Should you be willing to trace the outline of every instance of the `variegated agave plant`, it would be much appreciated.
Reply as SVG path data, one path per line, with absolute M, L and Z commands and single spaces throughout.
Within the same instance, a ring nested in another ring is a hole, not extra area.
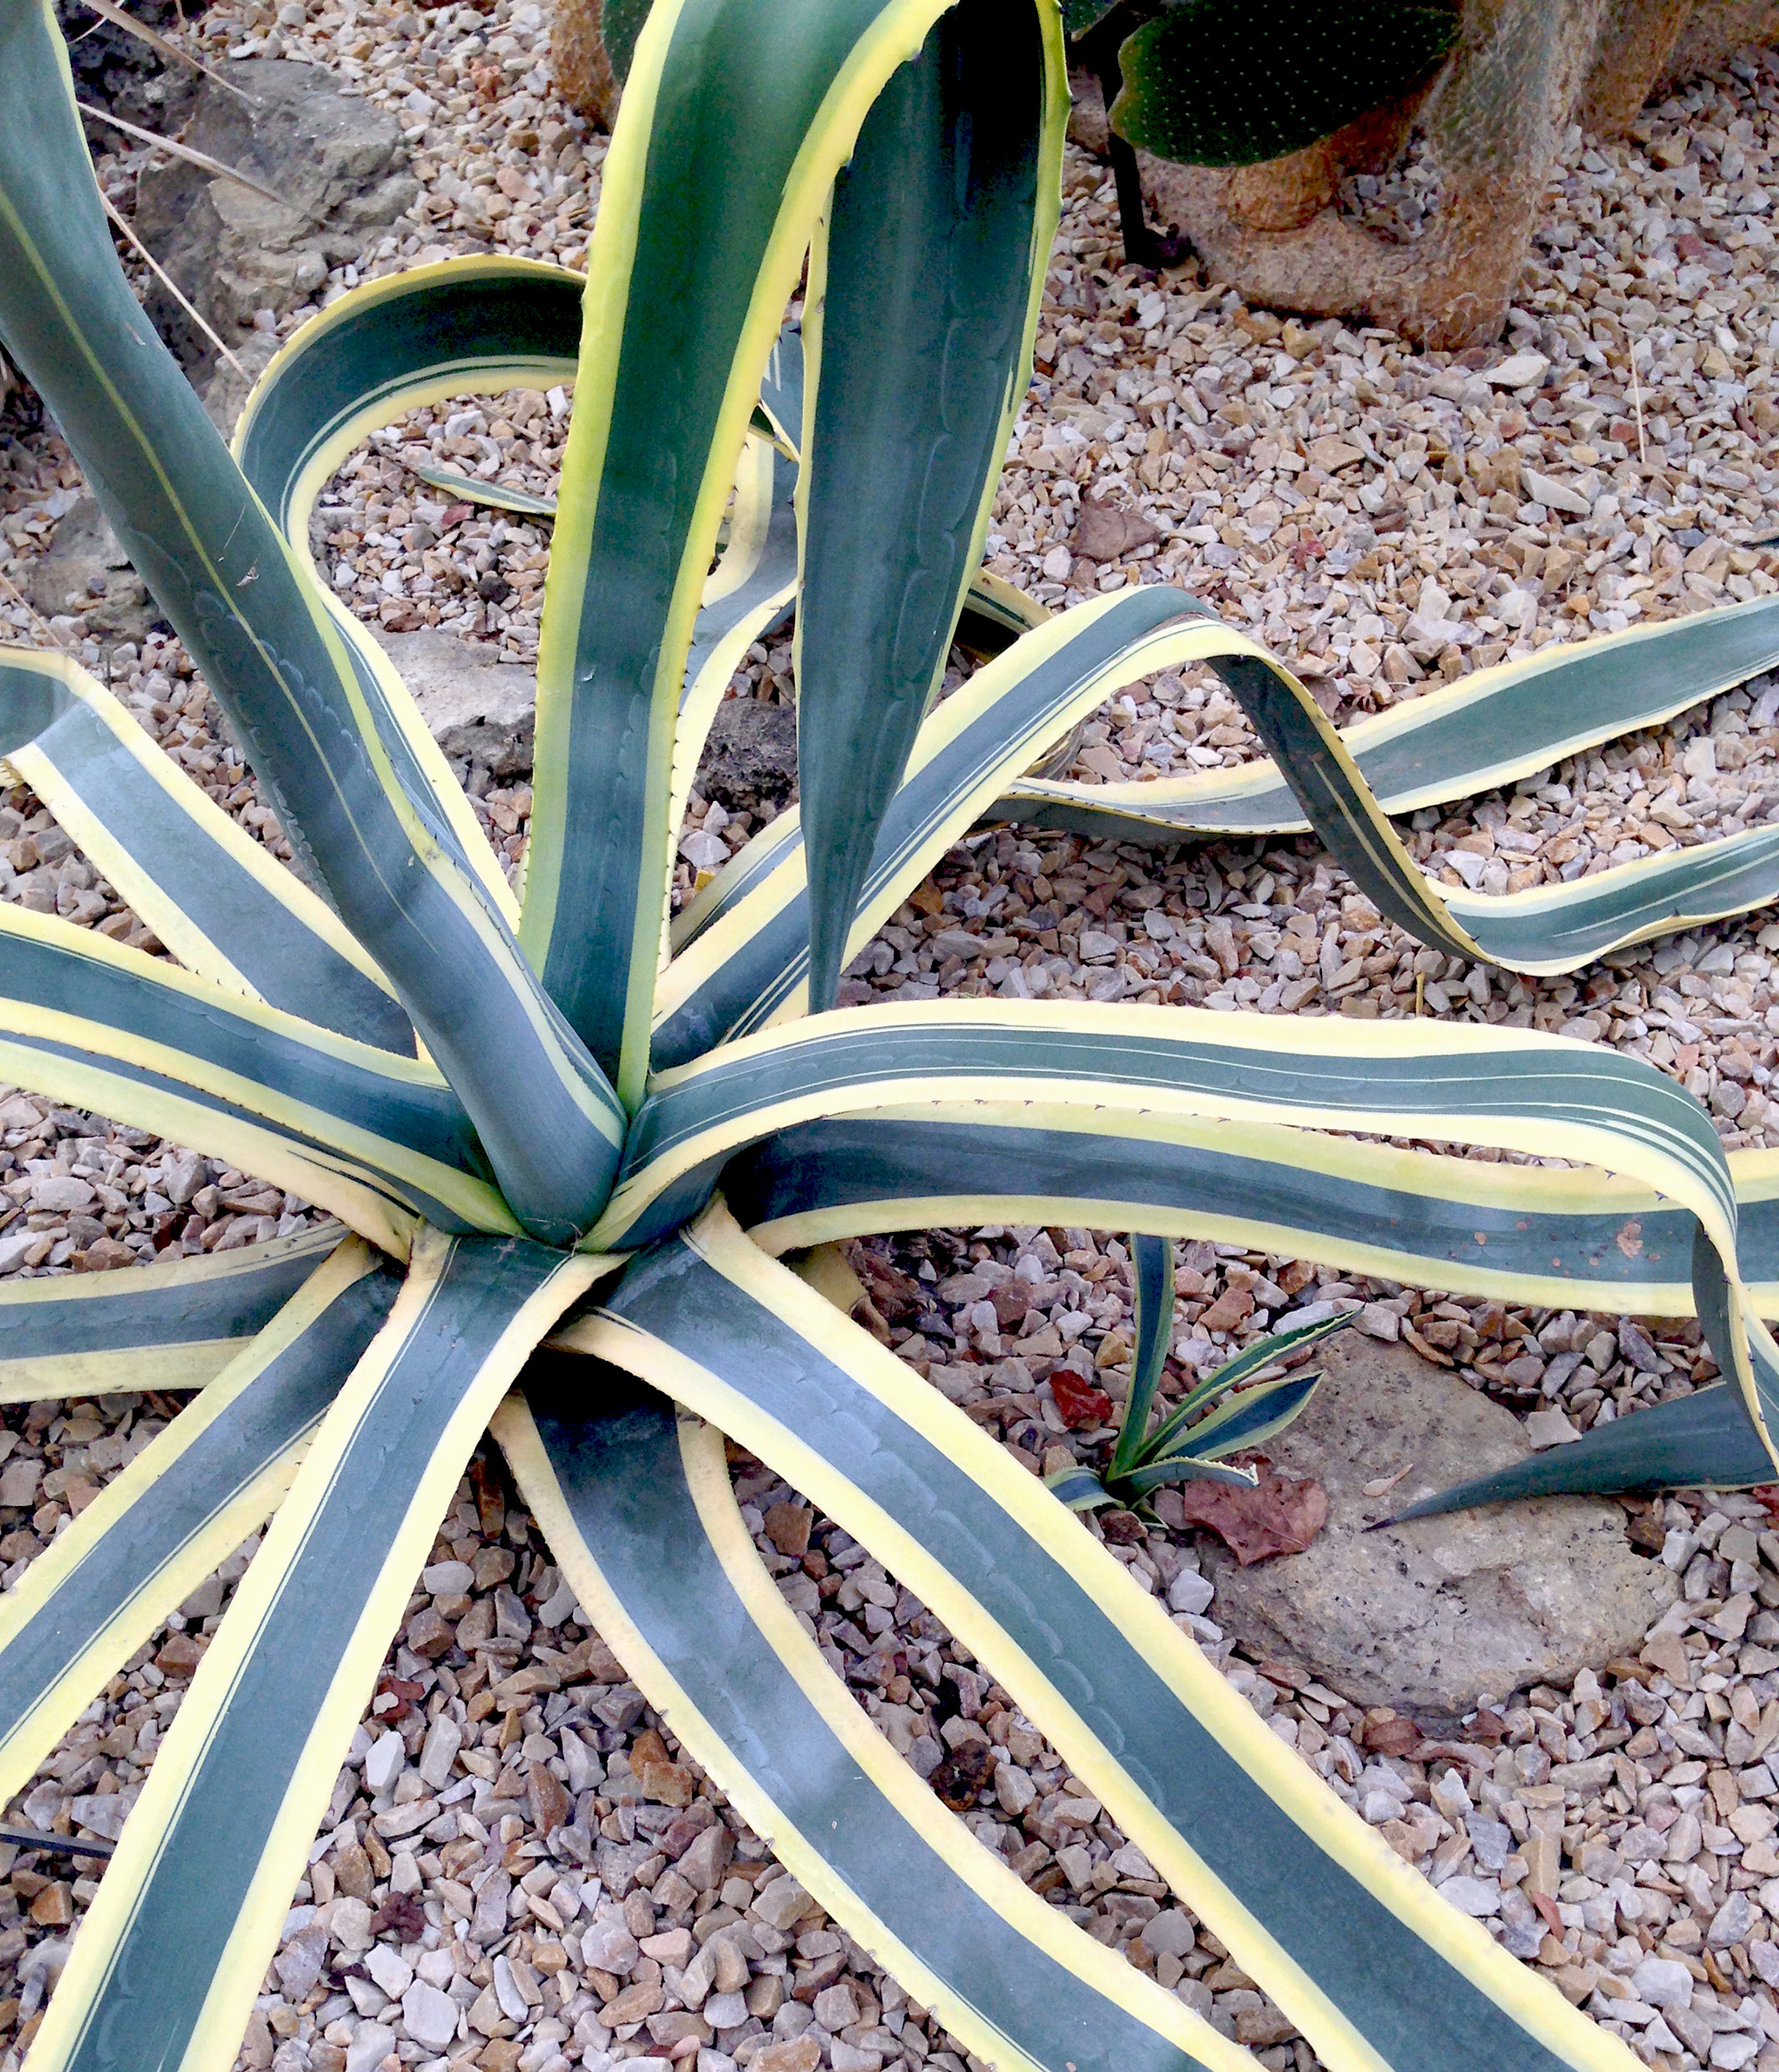
M 490 1420 L 578 1598 L 675 1732 L 809 1890 L 985 2062 L 1055 2072 L 1238 2067 L 1248 2054 L 1035 1896 L 917 1781 L 836 1680 L 758 1561 L 729 1489 L 720 1434 L 733 1434 L 845 1525 L 981 1657 L 1158 1870 L 1341 2072 L 1506 2072 L 1631 2065 L 1627 2052 L 1448 1905 L 1281 1744 L 1052 1494 L 777 1257 L 854 1233 L 993 1219 L 1208 1236 L 1517 1299 L 1701 1316 L 1733 1383 L 1562 1449 L 1568 1483 L 1768 1479 L 1779 1159 L 1726 1159 L 1705 1112 L 1665 1076 L 1611 1050 L 1486 1028 L 975 999 L 832 1012 L 840 972 L 962 831 L 991 816 L 1139 840 L 1314 826 L 1378 907 L 1431 944 L 1536 972 L 1775 894 L 1779 834 L 1770 828 L 1510 899 L 1440 895 L 1414 869 L 1385 814 L 1522 776 L 1606 734 L 1657 721 L 1779 660 L 1779 618 L 1766 602 L 1492 672 L 1336 736 L 1288 673 L 1179 591 L 1139 586 L 1051 619 L 976 572 L 1055 225 L 1066 84 L 1050 0 L 659 0 L 637 45 L 585 280 L 498 258 L 429 268 L 344 297 L 291 343 L 258 390 L 230 458 L 146 323 L 113 259 L 48 5 L 0 0 L 0 335 L 52 407 L 128 551 L 231 714 L 319 891 L 270 864 L 76 668 L 55 655 L 5 653 L 4 752 L 179 960 L 174 966 L 13 906 L 0 907 L 0 1073 L 198 1148 L 329 1208 L 355 1235 L 113 1275 L 7 1285 L 0 1381 L 10 1398 L 203 1383 L 194 1401 L 29 1569 L 0 1617 L 0 1793 L 13 1794 L 102 1683 L 252 1527 L 273 1520 L 166 1737 L 31 2051 L 33 2068 L 227 2067 L 350 1737 L 461 1471 Z M 576 378 L 576 405 L 547 593 L 531 852 L 518 904 L 382 653 L 318 581 L 302 544 L 316 488 L 367 430 L 425 399 Z M 742 647 L 795 602 L 802 802 L 753 839 L 668 931 L 673 835 L 710 715 Z M 1090 792 L 1021 774 L 1123 683 L 1202 659 L 1236 690 L 1272 754 L 1244 771 Z M 934 696 L 961 613 L 1021 635 L 941 705 Z M 1403 1135 L 1561 1157 L 1561 1171 L 1386 1148 Z M 801 343 L 776 342 L 809 255 Z

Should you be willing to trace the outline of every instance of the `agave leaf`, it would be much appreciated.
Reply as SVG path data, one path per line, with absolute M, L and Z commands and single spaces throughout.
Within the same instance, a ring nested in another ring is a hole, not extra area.
M 1281 1359 L 1334 1334 L 1352 1322 L 1356 1311 L 1348 1311 L 1271 1334 L 1235 1355 L 1179 1400 L 1147 1449 L 1155 1455 L 1180 1444 L 1182 1433 L 1204 1407 Z M 1191 1429 L 1194 1439 L 1207 1427 L 1203 1420 Z
M 1101 1478 L 1085 1466 L 1077 1466 L 1051 1471 L 1044 1477 L 1045 1487 L 1067 1507 L 1072 1510 L 1090 1510 L 1118 1504 L 1120 1499 L 1107 1488 Z
M 1046 52 L 1037 14 L 1019 6 L 955 9 L 940 17 L 918 58 L 894 75 L 867 116 L 812 254 L 804 335 L 810 388 L 803 448 L 801 584 L 796 629 L 801 821 L 809 850 L 809 999 L 817 1011 L 833 1004 L 875 842 L 928 707 L 937 696 L 969 580 L 978 561 L 1002 454 L 1024 386 L 1044 266 L 1055 225 L 1063 124 L 1054 105 L 1044 122 Z M 938 442 L 909 441 L 907 425 L 943 423 Z
M 94 1695 L 213 1569 L 271 1513 L 287 1489 L 310 1439 L 342 1383 L 386 1318 L 399 1282 L 361 1242 L 348 1239 L 193 1402 L 125 1467 L 30 1566 L 0 1606 L 0 1798 L 11 1802 Z
M 564 470 L 539 655 L 537 767 L 522 940 L 551 995 L 632 1102 L 643 1090 L 673 838 L 665 810 L 685 659 L 719 528 L 768 359 L 835 177 L 854 151 L 872 106 L 927 32 L 933 17 L 865 0 L 787 9 L 771 0 L 663 0 L 637 36 L 621 118 L 601 177 L 632 206 L 601 209 L 589 252 L 585 348 Z M 1038 135 L 1049 106 L 1036 93 L 1007 112 L 1009 120 Z M 674 407 L 661 408 L 662 366 L 674 368 Z M 1035 79 L 1051 99 L 1059 149 L 1059 84 Z M 1026 36 L 1032 16 L 1015 7 L 1007 33 Z M 1039 35 L 1047 66 L 1061 56 Z
M 1122 1477 L 1151 1450 L 1147 1440 L 1149 1416 L 1165 1365 L 1173 1322 L 1175 1266 L 1171 1240 L 1139 1234 L 1132 1237 L 1135 1343 L 1131 1364 L 1131 1377 L 1124 1413 L 1107 1471 L 1115 1479 Z
M 767 1574 L 737 1511 L 720 1433 L 609 1368 L 570 1359 L 536 1362 L 527 1375 L 527 1400 L 508 1399 L 495 1430 L 568 1581 L 676 1735 L 803 1885 L 975 2053 L 1021 2072 L 1074 2064 L 1083 2072 L 1175 2072 L 1192 2065 L 1243 2072 L 1248 2055 L 1059 1916 L 951 1815 L 894 1751 L 837 1679 Z
M 1276 158 L 1309 145 L 1397 95 L 1429 71 L 1456 39 L 1458 12 L 1442 0 L 1276 0 L 1261 11 L 1244 0 L 1178 0 L 1124 42 L 1118 55 L 1124 84 L 1111 109 L 1112 126 L 1133 144 L 1179 162 L 1201 165 L 1240 165 Z
M 386 980 L 324 902 L 274 859 L 161 751 L 114 697 L 67 655 L 0 648 L 0 750 L 87 858 L 189 971 L 363 1042 L 413 1056 L 414 1032 Z
M 1220 1463 L 1211 1454 L 1202 1455 L 1177 1455 L 1147 1462 L 1130 1472 L 1121 1486 L 1129 1490 L 1133 1499 L 1147 1497 L 1159 1487 L 1201 1479 L 1252 1488 L 1258 1485 L 1258 1473 L 1252 1468 L 1231 1467 Z
M 431 1064 L 353 1042 L 60 919 L 0 903 L 0 1060 L 14 1082 L 130 1121 L 304 1195 L 399 1256 L 418 1215 L 455 1229 L 511 1228 L 511 1213 L 487 1180 L 480 1149 L 458 1099 Z
M 1494 1165 L 1252 1123 L 1235 1144 L 1224 1125 L 1187 1118 L 1050 1111 L 1042 1116 L 878 1115 L 797 1122 L 739 1153 L 724 1168 L 723 1191 L 755 1239 L 771 1252 L 906 1229 L 995 1221 L 1162 1229 L 1485 1297 L 1666 1317 L 1693 1314 L 1691 1216 L 1648 1189 L 1597 1169 Z M 1727 1164 L 1738 1205 L 1738 1252 L 1756 1314 L 1779 1317 L 1779 1153 L 1731 1152 Z
M 1384 1523 L 1396 1524 L 1487 1504 L 1561 1494 L 1611 1494 L 1692 1487 L 1738 1488 L 1767 1484 L 1775 1479 L 1771 1460 L 1737 1392 L 1725 1383 L 1595 1425 L 1574 1443 L 1553 1447 L 1500 1471 L 1456 1485 L 1411 1504 Z
M 428 1231 L 390 1315 L 326 1413 L 281 1508 L 202 1660 L 86 1918 L 33 2050 L 45 2067 L 119 2063 L 117 2037 L 127 2029 L 130 2063 L 228 2066 L 276 1949 L 292 1891 L 444 1509 L 487 1421 L 537 1338 L 610 1262 L 547 1251 L 523 1239 L 453 1239 Z
M 1306 1409 L 1322 1377 L 1318 1372 L 1299 1372 L 1251 1387 L 1221 1404 L 1193 1425 L 1183 1439 L 1194 1458 L 1208 1462 L 1220 1460 L 1231 1453 L 1260 1446 L 1291 1423 Z
M 265 1245 L 162 1262 L 126 1275 L 78 1275 L 11 1279 L 0 1284 L 0 1402 L 12 1403 L 139 1391 L 204 1388 L 302 1288 L 342 1243 L 338 1226 L 326 1224 Z
M 569 1328 L 576 1346 L 646 1378 L 731 1434 L 846 1527 L 986 1665 L 1146 1856 L 1324 2058 L 1452 2072 L 1574 2066 L 1621 2072 L 1623 2048 L 1445 1902 L 1276 1739 L 1151 1599 L 1002 1448 L 876 1342 L 751 1245 L 724 1213 L 715 1210 L 641 1262 L 597 1314 Z
M 0 14 L 0 322 L 8 349 L 53 410 L 118 537 L 232 717 L 292 840 L 326 883 L 337 911 L 398 994 L 425 1045 L 469 1109 L 504 1193 L 527 1227 L 558 1242 L 577 1238 L 618 1162 L 623 1109 L 596 1062 L 553 1009 L 514 939 L 484 838 L 463 828 L 467 804 L 377 644 L 329 598 L 253 494 L 179 369 L 148 325 L 122 271 L 97 195 L 60 37 L 45 7 L 21 4 Z

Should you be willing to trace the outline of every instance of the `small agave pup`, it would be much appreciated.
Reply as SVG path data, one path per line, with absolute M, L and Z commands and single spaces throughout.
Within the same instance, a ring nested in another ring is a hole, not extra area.
M 585 280 L 499 257 L 425 269 L 343 297 L 291 343 L 258 389 L 230 457 L 145 321 L 114 261 L 48 5 L 0 0 L 0 338 L 51 406 L 125 544 L 237 724 L 304 866 L 278 869 L 66 658 L 0 655 L 0 747 L 178 962 L 0 904 L 0 1076 L 197 1147 L 330 1209 L 351 1234 L 0 1290 L 0 1387 L 10 1400 L 155 1385 L 201 1391 L 29 1569 L 0 1615 L 0 1795 L 12 1796 L 109 1676 L 249 1530 L 272 1520 L 165 1741 L 30 2052 L 34 2069 L 228 2067 L 349 1744 L 460 1473 L 490 1420 L 573 1591 L 675 1733 L 817 1899 L 987 2064 L 1052 2072 L 1234 2071 L 1248 2054 L 1046 1903 L 937 1802 L 833 1676 L 754 1554 L 723 1464 L 729 1432 L 840 1520 L 984 1660 L 1149 1861 L 1340 2072 L 1515 2072 L 1631 2066 L 1629 2053 L 1441 1898 L 1286 1749 L 1054 1495 L 778 1260 L 790 1249 L 929 1223 L 1056 1222 L 1234 1241 L 1515 1299 L 1701 1317 L 1731 1381 L 1561 1450 L 1572 1486 L 1774 1479 L 1766 1431 L 1779 1358 L 1757 1312 L 1779 1289 L 1779 1158 L 1731 1158 L 1684 1089 L 1613 1051 L 1485 1027 L 976 998 L 832 1012 L 841 972 L 965 829 L 993 817 L 1146 842 L 1314 826 L 1376 904 L 1429 944 L 1541 972 L 1779 891 L 1779 834 L 1768 828 L 1509 899 L 1439 893 L 1413 866 L 1386 814 L 1513 779 L 1608 733 L 1655 722 L 1779 661 L 1779 617 L 1763 602 L 1484 673 L 1336 737 L 1289 673 L 1180 592 L 1133 587 L 1053 619 L 978 571 L 1055 227 L 1065 93 L 1059 20 L 1042 0 L 660 0 L 636 44 Z M 521 907 L 381 650 L 318 580 L 302 544 L 316 489 L 367 431 L 424 400 L 576 380 L 576 405 L 546 598 L 533 830 Z M 795 605 L 801 794 L 666 931 L 674 835 L 712 708 L 746 644 Z M 1241 771 L 1090 790 L 1025 774 L 1122 684 L 1202 659 L 1242 697 L 1271 755 Z M 1387 1148 L 1403 1135 L 1563 1157 L 1561 1171 Z M 935 703 L 959 617 L 994 659 Z M 808 254 L 801 335 L 779 335 Z

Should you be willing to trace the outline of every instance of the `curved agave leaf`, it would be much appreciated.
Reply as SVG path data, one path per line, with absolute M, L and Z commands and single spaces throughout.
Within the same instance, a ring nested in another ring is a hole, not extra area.
M 612 1262 L 555 1253 L 518 1238 L 457 1239 L 426 1231 L 389 1318 L 340 1389 L 197 1673 L 111 1860 L 32 2049 L 34 2072 L 108 2072 L 119 2063 L 184 2066 L 188 2072 L 227 2072 L 277 1943 L 284 1916 L 342 1759 L 451 1492 L 490 1415 L 541 1334 Z
M 294 842 L 301 842 L 351 931 L 394 986 L 431 1054 L 447 1072 L 470 1110 L 507 1197 L 527 1226 L 558 1242 L 578 1236 L 615 1169 L 623 1112 L 600 1068 L 546 997 L 518 948 L 480 838 L 479 859 L 438 777 L 440 761 L 403 697 L 394 697 L 376 642 L 340 613 L 254 496 L 178 368 L 149 327 L 117 263 L 76 118 L 64 48 L 49 6 L 18 0 L 0 16 L 0 325 L 8 350 L 50 404 L 124 545 L 230 714 Z
M 570 1326 L 563 1341 L 651 1381 L 759 1455 L 858 1538 L 986 1663 L 1131 1839 L 1332 2065 L 1433 2072 L 1552 2072 L 1560 2066 L 1630 2072 L 1630 2054 L 1443 1899 L 1287 1750 L 1141 1589 L 996 1442 L 795 1277 L 765 1259 L 718 1206 L 633 1266 L 602 1310 Z
M 93 1696 L 214 1568 L 275 1511 L 333 1398 L 389 1314 L 399 1282 L 363 1244 L 349 1239 L 205 1391 L 129 1463 L 29 1567 L 0 1604 L 0 1804 L 13 1799 Z
M 348 454 L 372 432 L 417 407 L 469 393 L 499 393 L 518 385 L 541 389 L 576 381 L 584 276 L 528 260 L 492 255 L 447 261 L 370 283 L 341 297 L 280 350 L 250 395 L 234 440 L 243 471 L 296 554 L 310 565 L 309 521 L 318 494 Z M 675 760 L 676 799 L 669 816 L 677 826 L 709 719 L 745 648 L 788 607 L 796 583 L 795 456 L 771 457 L 772 421 L 744 447 L 728 542 L 706 585 L 688 662 Z M 453 777 L 441 767 L 426 730 L 414 726 L 398 678 L 385 662 L 377 672 L 389 702 L 429 765 L 467 851 L 480 862 L 492 895 L 516 917 L 517 906 Z M 415 476 L 455 495 L 535 514 L 555 514 L 556 502 L 408 463 Z M 801 341 L 787 330 L 770 355 L 761 392 L 775 409 L 801 411 Z
M 1175 842 L 1192 833 L 1276 832 L 1310 825 L 1384 914 L 1424 942 L 1520 973 L 1566 972 L 1613 948 L 1764 904 L 1779 896 L 1779 828 L 1761 827 L 1560 883 L 1497 897 L 1436 885 L 1421 872 L 1386 816 L 1528 775 L 1581 746 L 1673 714 L 1771 665 L 1779 656 L 1779 601 L 1768 600 L 1555 651 L 1476 676 L 1340 734 L 1291 673 L 1186 593 L 1155 585 L 1075 609 L 1017 643 L 931 715 L 886 818 L 847 949 L 854 955 L 970 822 L 1009 818 L 1041 827 L 1080 827 L 1103 841 Z M 657 989 L 656 1066 L 672 1067 L 714 1044 L 805 1010 L 806 866 L 787 814 L 739 853 L 708 896 Z M 1188 661 L 1208 662 L 1236 697 L 1271 754 L 1239 770 L 1140 784 L 1089 786 L 1005 774 L 1038 755 L 1123 683 Z
M 1518 781 L 1614 736 L 1660 723 L 1772 667 L 1779 656 L 1779 622 L 1773 600 L 1757 601 L 1573 643 L 1550 643 L 1530 657 L 1465 675 L 1341 730 L 1339 738 L 1383 811 L 1398 816 Z M 1168 841 L 1195 833 L 1238 835 L 1303 831 L 1308 825 L 1279 764 L 1267 755 L 1241 765 L 1146 782 L 1095 786 L 1026 779 L 1011 791 L 998 816 L 1053 824 L 1043 818 L 1052 805 L 1082 812 L 1081 826 L 1102 839 Z M 1132 831 L 1114 835 L 1124 816 Z
M 55 917 L 0 904 L 0 1058 L 14 1081 L 199 1148 L 309 1197 L 395 1254 L 402 1254 L 416 1216 L 455 1229 L 511 1229 L 512 1214 L 487 1180 L 479 1146 L 456 1097 L 431 1066 L 347 1039 Z
M 1002 1103 L 1034 1120 L 1080 1102 L 1101 1117 L 1123 1108 L 1163 1119 L 1171 1115 L 1451 1138 L 1566 1158 L 1636 1178 L 1691 1212 L 1726 1275 L 1725 1327 L 1712 1342 L 1770 1447 L 1766 1393 L 1749 1355 L 1748 1335 L 1762 1334 L 1737 1276 L 1735 1186 L 1711 1120 L 1685 1091 L 1641 1061 L 1553 1036 L 1415 1021 L 1353 1027 L 1339 1018 L 1290 1021 L 1177 1009 L 1107 1008 L 967 1001 L 846 1011 L 725 1047 L 701 1063 L 663 1076 L 632 1125 L 624 1174 L 596 1237 L 606 1245 L 639 1245 L 686 1220 L 734 1152 L 773 1131 L 823 1117 L 950 1108 L 959 1117 Z
M 203 1388 L 293 1299 L 342 1244 L 338 1226 L 326 1225 L 261 1245 L 164 1262 L 125 1274 L 12 1278 L 0 1284 L 0 1402 L 12 1403 L 141 1391 Z
M 996 1221 L 1156 1231 L 1252 1247 L 1410 1282 L 1538 1305 L 1669 1316 L 1691 1314 L 1692 1217 L 1648 1189 L 1599 1171 L 1495 1165 L 1244 1121 L 1238 1132 L 1213 1120 L 1006 1103 L 942 1117 L 929 1103 L 791 1125 L 739 1153 L 723 1168 L 723 1191 L 758 1243 L 775 1254 L 877 1232 Z M 1731 1152 L 1727 1163 L 1738 1205 L 1738 1253 L 1756 1314 L 1779 1318 L 1779 1153 Z
M 576 1594 L 683 1744 L 802 1885 L 972 2052 L 1003 2072 L 1185 2071 L 1196 2066 L 1243 2072 L 1252 2057 L 1036 1896 L 918 1780 L 836 1678 L 765 1570 L 737 1509 L 720 1435 L 609 1367 L 592 1370 L 600 1412 L 589 1417 L 587 1362 L 534 1362 L 524 1399 L 509 1398 L 494 1423 L 520 1487 Z
M 1768 1483 L 1774 1478 L 1765 1440 L 1739 1391 L 1721 1384 L 1604 1423 L 1597 1422 L 1582 1438 L 1489 1476 L 1475 1479 L 1413 1504 L 1398 1516 L 1410 1519 L 1519 1496 L 1564 1492 L 1604 1493 L 1693 1485 L 1735 1488 Z M 1711 1246 L 1694 1236 L 1694 1277 L 1699 1319 L 1712 1343 L 1734 1328 L 1732 1292 Z M 1763 1397 L 1779 1396 L 1779 1350 L 1764 1334 L 1751 1334 L 1749 1350 Z
M 1187 594 L 1156 586 L 1127 592 L 1048 620 L 999 655 L 938 706 L 922 727 L 905 779 L 882 822 L 845 949 L 856 955 L 944 853 L 1001 795 L 1010 778 L 1123 685 L 1144 674 L 1219 653 L 1226 636 L 1219 620 Z M 809 960 L 808 869 L 797 807 L 780 815 L 736 858 L 681 932 L 682 949 L 657 983 L 652 1056 L 657 1069 L 680 1064 L 720 1042 L 796 1016 L 807 1010 Z
M 0 647 L 0 751 L 93 865 L 189 970 L 355 1039 L 412 1056 L 414 1031 L 388 984 L 329 908 L 207 797 L 93 677 L 66 655 Z

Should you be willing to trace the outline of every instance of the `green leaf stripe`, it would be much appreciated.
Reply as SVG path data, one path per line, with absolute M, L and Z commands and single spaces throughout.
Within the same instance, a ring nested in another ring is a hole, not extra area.
M 597 1318 L 568 1333 L 569 1343 L 640 1375 L 735 1436 L 862 1541 L 988 1665 L 1124 1829 L 1333 2068 L 1412 2068 L 1421 2072 L 1552 2072 L 1557 2066 L 1625 2068 L 1624 2050 L 1445 1902 L 1277 1740 L 1129 1577 L 995 1442 L 793 1276 L 763 1260 L 723 1213 L 713 1209 L 694 1233 L 681 1233 L 635 1264 Z
M 412 1057 L 414 1032 L 397 1000 L 328 908 L 292 873 L 272 859 L 165 755 L 112 696 L 66 656 L 0 648 L 0 749 L 86 856 L 188 968 L 361 1042 Z
M 342 1243 L 338 1228 L 326 1225 L 261 1245 L 168 1262 L 120 1274 L 55 1276 L 0 1282 L 0 1403 L 146 1390 L 201 1388 L 298 1293 Z
M 1031 1893 L 932 1796 L 882 1739 L 785 1605 L 737 1516 L 718 1436 L 615 1368 L 592 1367 L 601 1412 L 587 1416 L 588 1362 L 561 1358 L 535 1363 L 526 1380 L 529 1415 L 510 1404 L 495 1422 L 520 1488 L 547 1528 L 552 1556 L 672 1729 L 814 1896 L 976 2052 L 1010 2072 L 1045 2072 L 1072 2063 L 1082 2072 L 1185 2072 L 1193 2066 L 1245 2067 L 1248 2056 L 1107 1952 Z

